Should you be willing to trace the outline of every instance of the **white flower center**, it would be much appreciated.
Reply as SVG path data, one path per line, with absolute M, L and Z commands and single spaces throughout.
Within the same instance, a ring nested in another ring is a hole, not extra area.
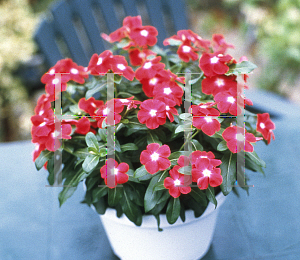
M 140 33 L 142 36 L 147 37 L 149 33 L 147 30 L 142 30 Z
M 55 84 L 59 83 L 59 79 L 56 78 L 52 80 L 52 83 Z
M 170 88 L 169 88 L 164 88 L 164 94 L 168 95 L 173 92 L 172 91 Z
M 209 158 L 206 156 L 200 156 L 200 158 Z
M 219 60 L 219 58 L 215 56 L 214 57 L 210 59 L 210 62 L 213 64 L 217 63 Z
M 207 108 L 207 105 L 201 105 L 200 108 Z
M 42 126 L 41 127 L 47 124 L 45 123 L 47 122 L 44 122 L 42 123 L 38 126 Z
M 211 173 L 212 174 L 210 170 L 206 169 L 202 172 L 205 178 L 206 177 L 210 177 Z
M 260 126 L 263 130 L 265 128 L 265 124 L 261 122 L 260 125 Z
M 227 102 L 232 103 L 236 102 L 235 101 L 235 98 L 233 97 L 228 97 L 227 100 Z
M 127 68 L 122 64 L 118 64 L 117 67 L 118 68 L 121 70 L 125 70 Z
M 51 69 L 49 72 L 50 75 L 54 75 L 55 73 L 55 69 Z
M 151 85 L 155 85 L 157 83 L 158 79 L 154 77 L 155 78 L 150 79 L 149 84 Z
M 217 78 L 216 83 L 218 87 L 224 86 L 224 80 L 222 79 L 218 79 Z
M 103 115 L 106 116 L 107 116 L 108 112 L 109 112 L 108 108 L 105 108 L 103 111 Z
M 170 110 L 170 108 L 167 104 L 166 109 L 166 110 Z
M 238 133 L 240 134 L 236 134 L 236 139 L 239 141 L 244 141 L 244 137 L 243 134 L 242 134 Z
M 212 118 L 210 117 L 205 117 L 206 122 L 211 123 L 212 122 Z
M 96 104 L 92 102 L 91 105 L 92 107 L 96 108 Z
M 156 114 L 157 110 L 151 109 L 149 113 L 151 116 L 152 117 L 156 116 Z
M 174 184 L 175 186 L 179 186 L 181 184 L 180 180 L 176 179 L 175 181 L 174 179 Z
M 102 63 L 103 59 L 100 57 L 98 59 L 97 65 L 103 64 Z
M 187 45 L 183 46 L 182 50 L 183 48 L 183 52 L 187 53 L 190 52 L 191 48 L 190 46 L 185 46 Z
M 152 161 L 157 161 L 159 158 L 159 154 L 155 152 L 150 156 Z
M 148 69 L 152 67 L 152 63 L 150 62 L 146 62 L 143 67 L 146 69 Z
M 127 103 L 129 101 L 126 99 L 118 99 L 123 103 Z
M 73 74 L 78 74 L 79 72 L 77 69 L 73 68 L 69 71 Z

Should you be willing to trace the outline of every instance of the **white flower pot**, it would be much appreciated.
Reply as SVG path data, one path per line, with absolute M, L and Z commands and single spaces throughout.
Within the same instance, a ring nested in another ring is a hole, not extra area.
M 211 202 L 202 216 L 198 218 L 194 218 L 194 213 L 191 209 L 186 211 L 186 221 L 184 222 L 179 218 L 175 224 L 171 225 L 168 223 L 165 215 L 160 215 L 160 227 L 164 229 L 160 233 L 157 228 L 157 222 L 154 216 L 150 215 L 143 216 L 142 226 L 138 227 L 127 219 L 125 215 L 120 218 L 116 217 L 116 209 L 107 208 L 105 215 L 99 215 L 114 252 L 121 260 L 137 260 L 141 259 L 146 260 L 196 260 L 202 258 L 207 252 L 210 246 L 213 236 L 218 212 L 219 208 L 225 200 L 225 196 L 221 193 L 216 196 L 218 203 L 216 210 L 214 206 Z

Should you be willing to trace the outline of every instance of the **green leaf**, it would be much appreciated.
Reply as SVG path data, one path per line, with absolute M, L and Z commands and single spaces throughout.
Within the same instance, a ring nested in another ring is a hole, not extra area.
M 117 74 L 114 74 L 114 82 L 118 84 L 120 84 L 122 80 L 122 76 Z
M 85 159 L 82 165 L 82 167 L 85 172 L 89 172 L 93 170 L 97 165 L 99 161 L 100 157 L 101 156 L 90 154 L 85 158 Z
M 170 39 L 170 38 L 166 41 L 168 41 L 168 45 L 174 46 L 178 46 L 182 44 L 182 41 L 180 40 Z
M 202 205 L 206 207 L 207 205 L 207 198 L 204 192 L 198 188 L 194 188 L 194 186 L 191 190 L 191 192 L 189 193 L 195 200 L 196 201 Z
M 198 150 L 199 151 L 203 151 L 204 149 L 202 145 L 200 144 L 198 140 L 194 139 L 192 139 L 191 142 L 193 150 L 194 151 Z
M 185 155 L 185 151 L 176 151 L 178 152 L 171 153 L 171 155 L 167 158 L 171 161 L 171 165 L 173 165 L 173 166 L 177 164 L 177 162 L 178 158 L 182 155 Z
M 183 120 L 191 120 L 192 118 L 192 114 L 190 113 L 183 113 L 179 115 L 179 118 Z
M 169 202 L 167 207 L 166 214 L 167 220 L 169 224 L 174 224 L 177 220 L 180 214 L 180 210 L 181 206 L 180 203 L 180 199 L 178 198 L 174 198 L 172 197 Z
M 38 158 L 35 161 L 35 165 L 37 170 L 40 170 L 44 165 L 51 157 L 51 156 L 55 155 L 53 154 L 55 153 L 47 150 L 43 150 L 45 151 L 42 151 Z
M 81 148 L 77 150 L 74 152 L 74 154 L 75 156 L 80 158 L 83 159 L 84 159 L 91 154 L 89 153 L 88 148 Z
M 228 143 L 224 140 L 222 141 L 218 144 L 217 149 L 219 151 L 224 151 L 228 149 L 227 144 Z
M 178 171 L 179 173 L 187 175 L 191 175 L 192 173 L 191 174 L 192 168 L 191 166 L 183 166 L 185 167 L 181 167 Z
M 147 170 L 146 170 L 144 165 L 140 166 L 142 167 L 137 168 L 135 172 L 133 177 L 135 178 L 139 178 L 146 175 L 147 174 L 148 174 Z
M 196 83 L 202 78 L 203 74 L 202 75 L 194 79 L 190 80 L 189 84 L 192 85 Z
M 49 174 L 47 179 L 49 184 L 49 185 L 53 185 L 55 181 L 54 168 L 54 156 L 52 156 L 48 161 L 47 166 L 47 170 Z
M 177 126 L 175 130 L 175 134 L 182 132 L 186 131 L 185 130 L 185 126 L 184 125 L 180 125 L 178 126 Z
M 81 167 L 78 171 L 73 171 L 68 177 L 65 181 L 63 190 L 59 193 L 58 199 L 59 199 L 60 206 L 70 197 L 71 197 L 77 188 L 78 184 L 89 175 L 89 174 L 83 171 Z
M 149 144 L 154 143 L 158 143 L 159 145 L 163 145 L 162 144 L 159 139 L 157 135 L 154 133 L 150 131 L 148 131 L 147 136 L 147 143 Z
M 246 151 L 245 156 L 250 158 L 255 164 L 261 167 L 264 167 L 265 169 L 266 165 L 265 162 L 261 159 L 260 159 L 255 151 L 251 152 L 247 152 Z
M 144 200 L 144 204 L 145 212 L 147 212 L 154 208 L 157 203 L 161 197 L 163 192 L 163 190 L 158 191 L 154 191 L 154 187 L 158 181 L 160 177 L 160 174 L 153 176 L 152 179 L 151 179 L 145 194 Z
M 102 89 L 106 88 L 107 84 L 108 83 L 105 83 L 101 85 L 98 82 L 97 86 L 93 87 L 95 88 L 89 89 L 86 93 L 85 98 L 87 99 L 91 98 L 94 94 L 99 93 Z
M 104 185 L 101 187 L 97 187 L 92 190 L 92 196 L 93 198 L 92 203 L 95 203 L 100 200 L 99 199 L 107 194 L 109 189 L 106 185 L 104 187 Z
M 223 155 L 222 160 L 221 158 L 222 163 L 220 166 L 221 172 L 222 178 L 223 176 L 223 181 L 220 187 L 222 191 L 225 196 L 229 194 L 231 192 L 232 188 L 232 187 L 235 183 L 236 179 L 236 166 L 237 156 L 229 151 Z
M 124 188 L 118 187 L 117 187 L 110 189 L 109 187 L 108 192 L 108 204 L 111 208 L 112 207 L 118 204 L 122 197 L 123 189 Z
M 106 202 L 104 198 L 105 197 L 101 197 L 98 202 L 94 203 L 93 204 L 98 214 L 104 214 L 106 210 L 107 207 Z
M 121 150 L 121 152 L 123 152 L 131 150 L 138 150 L 138 148 L 136 144 L 132 143 L 128 143 L 120 146 Z
M 157 183 L 154 188 L 154 191 L 163 190 L 167 189 L 164 187 L 164 180 L 162 181 Z
M 140 226 L 142 222 L 142 213 L 140 208 L 130 200 L 130 191 L 128 186 L 124 184 L 124 188 L 122 193 L 121 194 L 122 198 L 122 202 L 121 205 L 124 212 L 128 219 L 135 223 L 138 226 Z
M 88 132 L 86 135 L 85 139 L 86 141 L 86 143 L 88 147 L 93 147 L 98 153 L 99 147 L 98 141 L 96 137 L 92 132 Z
M 235 75 L 244 74 L 248 74 L 254 70 L 257 66 L 249 61 L 243 61 L 240 63 L 230 65 L 229 70 L 225 75 Z
M 215 205 L 215 209 L 217 206 L 217 201 L 215 197 L 215 195 L 214 188 L 210 186 L 206 189 L 206 195 L 209 200 L 209 201 Z
M 106 129 L 103 129 L 99 128 L 98 131 L 98 133 L 102 141 L 106 143 L 107 141 L 107 136 Z

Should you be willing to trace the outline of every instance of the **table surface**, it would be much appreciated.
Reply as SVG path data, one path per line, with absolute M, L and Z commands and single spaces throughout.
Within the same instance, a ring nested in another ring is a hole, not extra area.
M 250 197 L 241 189 L 239 198 L 233 194 L 229 194 L 225 203 L 220 209 L 215 232 L 212 244 L 204 260 L 213 259 L 241 260 L 246 259 L 299 259 L 300 251 L 300 201 L 297 195 L 300 191 L 299 164 L 300 160 L 299 149 L 300 137 L 299 133 L 300 119 L 298 113 L 299 107 L 270 94 L 261 92 L 250 92 L 246 94 L 261 108 L 278 116 L 273 120 L 276 124 L 275 132 L 276 140 L 267 147 L 262 141 L 255 146 L 255 150 L 266 163 L 265 176 L 260 173 L 249 172 L 250 179 L 249 184 L 254 185 L 250 190 Z M 83 199 L 83 190 L 80 185 L 75 194 L 59 209 L 57 195 L 61 188 L 45 187 L 47 174 L 45 170 L 37 171 L 32 161 L 32 153 L 34 145 L 29 141 L 0 144 L 0 198 L 0 259 L 5 260 L 37 259 L 58 260 L 86 260 L 111 260 L 118 259 L 112 252 L 98 215 L 86 205 L 79 202 Z

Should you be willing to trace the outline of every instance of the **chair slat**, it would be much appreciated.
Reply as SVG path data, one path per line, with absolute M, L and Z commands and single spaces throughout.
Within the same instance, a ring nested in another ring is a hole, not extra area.
M 151 23 L 152 26 L 156 27 L 159 33 L 157 37 L 158 41 L 158 43 L 157 44 L 162 47 L 163 46 L 162 44 L 163 40 L 167 37 L 166 28 L 165 30 L 163 15 L 161 1 L 159 0 L 145 0 L 147 9 Z
M 172 0 L 167 0 L 168 2 L 170 12 L 172 20 L 174 24 L 174 27 L 176 31 L 175 33 L 179 30 L 189 29 L 188 28 L 188 23 L 186 17 L 186 5 L 184 1 Z
M 81 0 L 73 0 L 75 1 L 70 1 L 70 4 L 75 14 L 79 15 L 80 18 L 87 34 L 87 35 L 92 47 L 92 53 L 88 53 L 88 58 L 89 58 L 93 55 L 91 54 L 97 53 L 99 54 L 105 50 L 105 48 L 101 37 L 100 34 L 101 33 L 97 25 L 92 9 L 93 8 L 90 0 L 83 1 Z
M 104 18 L 106 23 L 106 25 L 109 31 L 109 33 L 114 31 L 118 29 L 122 25 L 121 21 L 119 21 L 115 13 L 114 8 L 113 1 L 111 0 L 104 0 L 106 1 L 100 0 L 94 0 L 95 2 L 99 7 L 102 12 Z
M 45 55 L 46 59 L 46 61 L 49 65 L 50 67 L 54 66 L 57 62 L 58 60 L 63 59 L 63 56 L 60 51 L 56 42 L 55 41 L 55 34 L 54 30 L 53 23 L 46 20 L 44 20 L 39 27 L 34 37 L 34 38 L 37 43 L 39 47 L 41 52 Z
M 138 14 L 138 12 L 136 6 L 136 2 L 133 0 L 121 0 L 121 1 L 123 5 L 126 16 L 137 16 Z
M 80 65 L 84 66 L 88 65 L 88 59 L 85 53 L 78 37 L 76 31 L 72 22 L 72 16 L 70 8 L 66 1 L 61 1 L 52 9 L 52 13 L 53 15 L 56 28 L 63 37 L 66 43 L 74 61 Z

